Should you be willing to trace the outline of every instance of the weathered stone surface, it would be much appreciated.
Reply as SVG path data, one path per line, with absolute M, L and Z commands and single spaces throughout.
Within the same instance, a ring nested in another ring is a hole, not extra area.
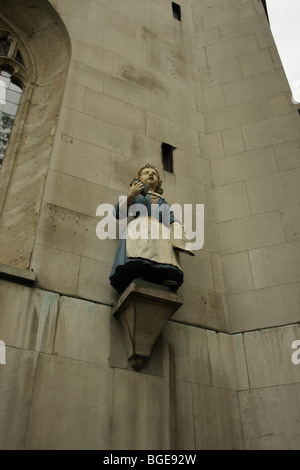
M 38 354 L 34 352 L 10 347 L 6 347 L 6 365 L 0 365 L 0 385 L 1 389 L 0 400 L 0 450 L 24 450 L 31 403 L 32 391 L 34 387 L 34 383 Z
M 299 397 L 300 383 L 272 387 L 260 388 L 255 390 L 243 391 L 239 392 L 239 399 L 241 410 L 241 420 L 245 445 L 245 450 L 299 450 L 299 424 L 300 408 Z
M 29 450 L 43 449 L 48 450 L 81 450 L 110 449 L 110 438 L 112 403 L 112 372 L 102 365 L 45 355 L 40 355 L 37 367 L 34 392 L 32 397 L 31 410 L 25 448 Z
M 25 285 L 34 285 L 35 281 L 35 275 L 33 271 L 19 269 L 14 267 L 1 264 L 0 265 L 0 279 L 4 279 L 18 282 Z
M 0 312 L 0 338 L 4 341 L 6 345 L 28 350 L 52 353 L 54 341 L 58 309 L 59 296 L 55 293 L 32 288 L 1 280 L 0 283 L 0 301 L 1 305 Z
M 299 365 L 292 364 L 290 342 L 298 338 L 299 308 L 299 120 L 262 5 L 251 0 L 210 0 L 181 2 L 182 22 L 173 17 L 171 3 L 158 0 L 38 0 L 2 0 L 1 28 L 12 28 L 20 37 L 30 83 L 25 89 L 0 177 L 0 262 L 9 266 L 9 279 L 21 280 L 14 268 L 34 269 L 36 288 L 0 280 L 0 340 L 7 344 L 7 364 L 0 366 L 2 419 L 1 441 L 3 448 L 30 449 L 232 449 L 299 448 Z M 205 204 L 205 246 L 193 259 L 182 259 L 185 281 L 179 292 L 184 304 L 166 324 L 141 374 L 130 370 L 118 322 L 109 312 L 118 299 L 108 280 L 117 240 L 100 241 L 95 234 L 97 205 L 116 202 L 120 194 L 125 194 L 136 170 L 147 161 L 156 165 L 161 173 L 168 203 Z M 173 174 L 164 170 L 161 159 L 161 142 L 175 146 Z
M 126 290 L 121 295 L 118 301 L 112 310 L 112 314 L 122 323 L 128 359 L 133 369 L 140 370 L 143 366 L 145 361 L 151 354 L 153 348 L 167 321 L 182 304 L 181 298 L 167 288 L 141 280 L 136 280 L 130 284 Z
M 201 450 L 239 450 L 243 449 L 243 444 L 237 392 L 207 386 L 200 384 L 192 384 L 195 419 L 195 448 Z
M 56 355 L 99 364 L 107 365 L 109 353 L 109 336 L 107 332 L 109 328 L 110 308 L 103 305 L 98 305 L 91 302 L 65 297 L 61 297 L 60 301 L 55 340 L 53 352 Z

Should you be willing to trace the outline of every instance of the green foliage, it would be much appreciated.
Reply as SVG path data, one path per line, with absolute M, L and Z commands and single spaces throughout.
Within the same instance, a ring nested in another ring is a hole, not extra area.
M 0 113 L 0 168 L 1 168 L 8 142 L 10 136 L 14 121 L 14 117 L 4 112 Z

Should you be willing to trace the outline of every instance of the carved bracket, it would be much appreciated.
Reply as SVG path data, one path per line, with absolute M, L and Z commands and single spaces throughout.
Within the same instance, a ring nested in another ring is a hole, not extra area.
M 143 366 L 145 361 L 151 354 L 153 347 L 169 318 L 182 306 L 183 302 L 180 297 L 165 287 L 141 280 L 134 280 L 122 294 L 112 311 L 113 315 L 122 324 L 128 360 L 131 366 L 135 370 L 140 370 Z

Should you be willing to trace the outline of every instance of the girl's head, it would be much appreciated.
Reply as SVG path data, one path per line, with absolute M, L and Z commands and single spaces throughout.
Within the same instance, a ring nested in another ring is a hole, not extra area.
M 146 165 L 141 168 L 138 172 L 137 177 L 143 182 L 147 184 L 150 188 L 151 189 L 159 194 L 163 195 L 162 182 L 159 172 L 158 171 L 154 166 L 148 163 Z

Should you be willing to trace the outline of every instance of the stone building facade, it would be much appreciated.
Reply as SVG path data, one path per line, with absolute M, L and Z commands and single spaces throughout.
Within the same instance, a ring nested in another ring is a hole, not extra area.
M 5 343 L 5 363 L 0 364 L 0 449 L 300 449 L 300 367 L 292 345 L 300 339 L 300 216 L 299 212 L 300 122 L 266 17 L 261 0 L 180 0 L 176 3 L 166 0 L 2 0 L 0 10 L 1 33 L 17 39 L 24 62 L 24 89 L 0 175 L 0 340 Z M 168 202 L 205 206 L 205 242 L 194 258 L 181 256 L 186 281 L 178 291 L 184 303 L 168 322 L 142 372 L 132 370 L 119 343 L 112 344 L 113 319 L 110 311 L 119 297 L 107 281 L 118 241 L 96 238 L 97 208 L 102 203 L 114 204 L 128 189 L 128 184 L 139 168 L 148 160 L 160 169 Z M 161 153 L 162 142 L 173 146 L 173 173 L 163 168 Z

